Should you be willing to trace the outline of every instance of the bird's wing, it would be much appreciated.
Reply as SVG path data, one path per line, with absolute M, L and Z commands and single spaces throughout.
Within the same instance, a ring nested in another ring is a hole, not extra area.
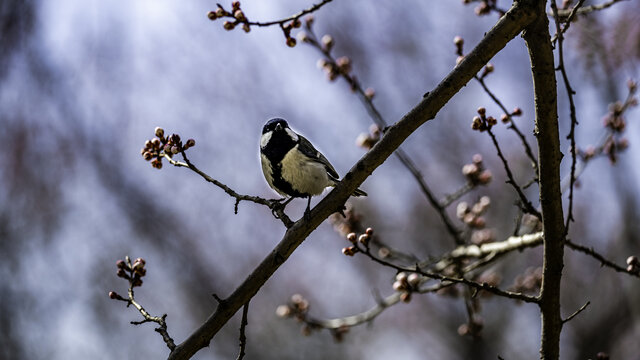
M 326 158 L 323 154 L 318 151 L 307 139 L 300 135 L 299 136 L 299 142 L 298 147 L 299 151 L 306 155 L 311 159 L 320 163 L 324 165 L 328 174 L 336 180 L 339 180 L 339 175 L 335 169 Z

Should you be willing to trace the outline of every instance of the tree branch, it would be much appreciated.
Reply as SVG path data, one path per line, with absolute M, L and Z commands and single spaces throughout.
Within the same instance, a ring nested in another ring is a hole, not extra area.
M 515 2 L 513 7 L 505 14 L 480 42 L 450 74 L 414 108 L 397 123 L 389 127 L 379 142 L 359 160 L 344 178 L 318 205 L 311 210 L 309 220 L 301 219 L 288 228 L 283 238 L 275 248 L 225 301 L 221 303 L 210 317 L 170 354 L 169 360 L 188 359 L 200 349 L 208 345 L 211 339 L 221 328 L 260 288 L 313 230 L 330 215 L 342 206 L 357 187 L 401 145 L 416 129 L 427 121 L 434 118 L 437 113 L 485 64 L 526 26 L 535 18 L 535 13 L 531 5 L 525 2 Z
M 246 340 L 245 329 L 248 324 L 248 320 L 247 319 L 248 315 L 249 301 L 244 305 L 243 310 L 241 323 L 240 330 L 239 340 L 240 342 L 240 348 L 238 356 L 236 360 L 241 360 L 245 357 Z
M 245 195 L 239 194 L 229 187 L 205 173 L 198 168 L 189 161 L 184 151 L 182 151 L 182 155 L 185 161 L 186 162 L 181 162 L 174 159 L 163 152 L 161 155 L 169 161 L 173 166 L 189 168 L 207 181 L 224 190 L 227 194 L 236 199 L 235 208 L 236 215 L 238 210 L 238 205 L 240 201 L 248 201 L 267 206 L 271 209 L 276 217 L 282 221 L 286 228 L 293 226 L 293 221 L 284 213 L 284 209 L 281 205 L 280 201 L 276 200 L 270 200 L 255 196 Z
M 564 220 L 560 187 L 560 164 L 561 158 L 557 111 L 557 86 L 555 76 L 554 57 L 549 31 L 549 22 L 545 12 L 546 1 L 536 1 L 530 0 L 530 4 L 536 7 L 537 18 L 526 29 L 523 35 L 529 51 L 533 79 L 536 117 L 535 132 L 538 143 L 539 160 L 540 202 L 542 210 L 544 241 L 543 279 L 540 295 L 540 304 L 542 324 L 541 345 L 540 351 L 542 359 L 559 359 L 560 337 L 562 322 L 560 311 L 560 289 L 563 265 L 564 235 Z

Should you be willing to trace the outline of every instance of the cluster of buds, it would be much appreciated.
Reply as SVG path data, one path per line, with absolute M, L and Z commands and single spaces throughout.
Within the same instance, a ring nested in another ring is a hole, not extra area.
M 626 262 L 628 266 L 627 265 L 627 270 L 629 273 L 639 275 L 640 273 L 640 262 L 637 256 L 631 256 L 627 258 Z
M 116 262 L 117 272 L 117 276 L 125 279 L 129 281 L 131 288 L 141 286 L 143 282 L 142 279 L 146 274 L 145 264 L 146 264 L 145 260 L 141 258 L 137 258 L 132 264 L 130 259 L 127 255 L 124 260 L 119 260 Z M 127 300 L 114 291 L 109 292 L 109 298 L 117 300 L 128 301 Z
M 458 203 L 456 210 L 456 214 L 458 218 L 471 228 L 480 229 L 484 228 L 486 224 L 484 217 L 482 216 L 486 211 L 490 205 L 491 202 L 489 196 L 482 196 L 476 203 L 471 206 L 465 201 Z
M 518 292 L 534 292 L 539 290 L 542 283 L 542 268 L 540 267 L 534 268 L 530 267 L 526 269 L 524 274 L 519 275 L 515 278 L 514 283 L 511 288 L 511 291 Z
M 290 300 L 287 304 L 279 305 L 276 309 L 276 316 L 283 318 L 295 318 L 297 321 L 305 323 L 304 324 L 301 330 L 303 335 L 309 336 L 314 327 L 315 326 L 306 321 L 306 317 L 309 310 L 309 301 L 299 294 L 292 295 Z
M 497 124 L 497 120 L 491 116 L 486 116 L 486 109 L 483 107 L 479 107 L 477 110 L 478 116 L 473 117 L 471 128 L 475 130 L 482 132 L 486 130 L 490 130 L 493 126 Z
M 372 148 L 380 139 L 382 133 L 379 127 L 375 123 L 369 127 L 369 133 L 362 133 L 357 137 L 356 141 L 356 145 L 363 148 L 368 150 Z
M 395 280 L 393 284 L 393 289 L 398 292 L 401 292 L 401 300 L 406 303 L 410 302 L 412 292 L 416 291 L 421 281 L 421 275 L 414 273 L 407 274 L 406 272 L 401 272 L 396 275 Z
M 302 24 L 298 17 L 285 24 L 281 24 L 281 28 L 285 37 L 286 42 L 287 46 L 292 47 L 294 47 L 297 43 L 297 42 L 295 38 L 291 36 L 291 30 L 295 28 L 300 28 Z
M 229 11 L 225 10 L 220 4 L 217 4 L 218 8 L 214 11 L 210 11 L 207 15 L 209 19 L 213 21 L 219 19 L 223 18 L 227 18 L 231 20 L 224 21 L 223 26 L 225 30 L 231 30 L 235 29 L 238 25 L 242 24 L 242 27 L 245 32 L 250 32 L 250 25 L 244 13 L 240 7 L 240 1 L 233 1 L 231 5 L 233 10 Z
M 166 155 L 170 157 L 175 154 L 179 153 L 195 146 L 195 139 L 189 139 L 183 144 L 179 135 L 175 134 L 165 137 L 163 128 L 157 127 L 155 129 L 155 138 L 145 141 L 145 145 L 143 149 L 141 149 L 141 154 L 146 161 L 151 161 L 151 165 L 155 168 L 160 169 L 162 168 L 162 157 Z
M 354 232 L 347 234 L 346 238 L 352 245 L 342 249 L 342 253 L 347 256 L 354 256 L 359 250 L 357 243 L 359 243 L 366 247 L 369 247 L 369 242 L 372 237 L 374 232 L 372 228 L 368 227 L 365 231 L 365 233 L 358 235 Z
M 317 66 L 324 71 L 329 81 L 334 81 L 340 76 L 344 76 L 351 86 L 351 91 L 356 91 L 357 87 L 357 82 L 355 76 L 351 74 L 352 69 L 351 60 L 350 58 L 346 56 L 339 57 L 334 61 L 330 59 L 322 59 L 318 60 Z M 333 43 L 333 38 L 329 35 L 324 35 L 321 40 L 324 48 L 330 48 Z
M 609 159 L 614 165 L 617 162 L 619 153 L 624 150 L 629 146 L 628 140 L 625 138 L 617 138 L 613 136 L 608 136 L 602 147 L 602 151 Z
M 483 160 L 481 154 L 475 154 L 472 158 L 472 163 L 466 164 L 462 167 L 462 173 L 466 178 L 470 184 L 474 186 L 481 185 L 487 185 L 492 179 L 492 174 L 490 170 L 484 168 Z
M 513 117 L 518 117 L 522 115 L 522 111 L 520 107 L 516 107 L 511 113 L 507 114 L 503 114 L 501 115 L 501 119 L 502 123 L 507 124 L 511 122 Z

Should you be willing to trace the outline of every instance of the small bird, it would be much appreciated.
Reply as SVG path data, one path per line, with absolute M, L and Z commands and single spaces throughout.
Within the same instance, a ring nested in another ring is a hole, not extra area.
M 340 181 L 338 173 L 322 153 L 317 150 L 307 139 L 291 130 L 287 122 L 280 118 L 274 118 L 267 121 L 263 128 L 260 143 L 260 153 L 263 173 L 269 186 L 282 196 L 290 198 L 283 204 L 285 205 L 294 198 L 309 198 L 305 212 L 305 217 L 309 217 L 311 197 L 322 193 L 325 188 L 334 186 Z M 356 189 L 352 196 L 367 196 L 363 190 Z

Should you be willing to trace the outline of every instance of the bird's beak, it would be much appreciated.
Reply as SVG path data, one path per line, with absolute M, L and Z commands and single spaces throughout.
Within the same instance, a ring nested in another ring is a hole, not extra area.
M 275 131 L 281 131 L 282 129 L 282 125 L 278 123 L 275 128 Z

